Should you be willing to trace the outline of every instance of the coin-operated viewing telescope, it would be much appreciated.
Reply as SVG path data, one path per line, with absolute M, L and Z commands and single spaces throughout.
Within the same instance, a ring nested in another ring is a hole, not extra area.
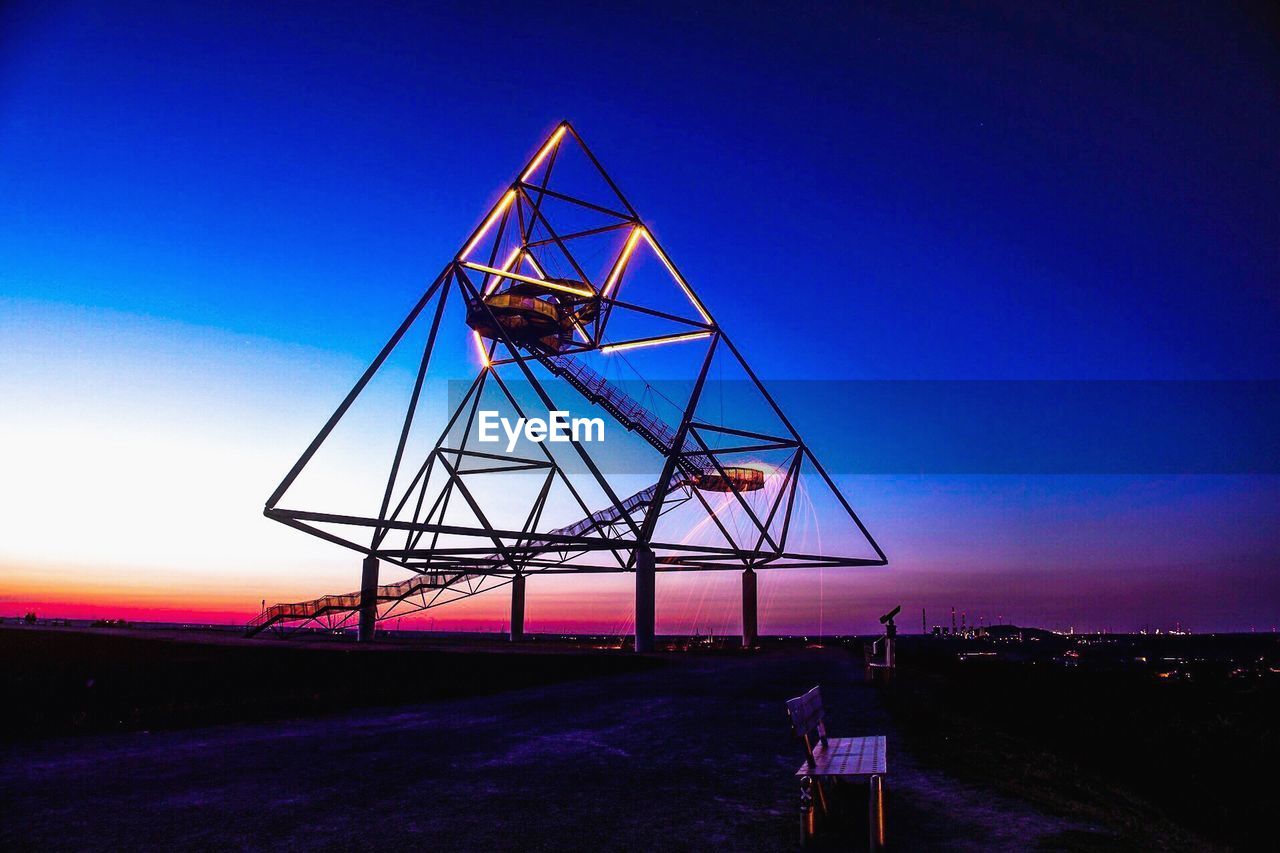
M 893 619 L 901 610 L 900 604 L 887 613 L 879 617 L 879 622 L 886 627 L 884 635 L 872 643 L 864 646 L 864 656 L 867 680 L 883 684 L 889 680 L 896 663 L 895 647 L 896 639 L 896 626 Z

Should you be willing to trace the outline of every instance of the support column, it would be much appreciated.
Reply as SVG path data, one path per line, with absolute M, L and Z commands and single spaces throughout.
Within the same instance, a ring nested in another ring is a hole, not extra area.
M 656 579 L 655 556 L 651 548 L 643 545 L 636 549 L 635 652 L 650 652 L 654 650 L 655 638 L 655 605 Z
M 757 577 L 752 568 L 745 568 L 742 577 L 742 642 L 744 648 L 754 648 L 758 642 L 757 595 Z
M 526 581 L 526 575 L 518 574 L 513 577 L 510 617 L 510 631 L 509 638 L 511 642 L 521 642 L 524 638 L 525 593 Z
M 361 594 L 359 608 L 358 631 L 358 642 L 364 643 L 373 641 L 374 637 L 377 612 L 377 592 L 379 572 L 379 562 L 377 556 L 369 555 L 363 560 L 362 569 Z

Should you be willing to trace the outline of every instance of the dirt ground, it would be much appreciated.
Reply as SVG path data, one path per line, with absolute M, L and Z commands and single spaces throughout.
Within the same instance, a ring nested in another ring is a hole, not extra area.
M 0 847 L 7 849 L 223 849 L 610 850 L 791 850 L 798 842 L 797 786 L 792 776 L 802 752 L 789 735 L 783 701 L 819 682 L 824 688 L 833 733 L 889 735 L 888 837 L 896 850 L 1108 849 L 1094 830 L 1042 814 L 1027 805 L 957 782 L 928 769 L 903 751 L 873 688 L 866 686 L 846 649 L 775 650 L 752 655 L 668 655 L 660 666 L 502 692 L 289 720 L 218 725 L 181 730 L 62 736 L 0 746 Z M 823 846 L 854 850 L 864 842 L 854 828 L 844 828 Z

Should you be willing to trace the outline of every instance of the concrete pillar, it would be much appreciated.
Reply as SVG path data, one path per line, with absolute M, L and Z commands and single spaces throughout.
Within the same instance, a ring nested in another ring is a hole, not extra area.
M 757 593 L 757 577 L 753 569 L 748 568 L 743 571 L 742 582 L 742 640 L 744 648 L 753 648 L 758 642 Z
M 362 565 L 361 595 L 359 609 L 358 632 L 358 642 L 372 642 L 374 638 L 377 611 L 377 592 L 379 572 L 379 562 L 376 556 L 370 555 L 365 558 Z
M 655 640 L 655 611 L 656 579 L 655 556 L 651 548 L 642 545 L 636 549 L 635 639 L 635 652 L 650 652 L 654 650 Z
M 521 642 L 524 638 L 525 593 L 526 581 L 526 575 L 518 574 L 513 577 L 510 618 L 510 631 L 509 638 L 511 642 Z

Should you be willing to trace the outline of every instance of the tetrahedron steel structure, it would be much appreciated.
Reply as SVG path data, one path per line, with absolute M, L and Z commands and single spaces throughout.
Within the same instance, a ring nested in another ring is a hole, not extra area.
M 885 565 L 886 557 L 841 492 L 669 255 L 567 121 L 556 128 L 438 275 L 266 502 L 265 516 L 365 555 L 361 591 L 269 607 L 249 625 L 250 634 L 276 624 L 339 626 L 358 618 L 363 638 L 373 636 L 373 624 L 513 583 L 512 634 L 522 631 L 525 579 L 532 574 L 575 572 L 636 572 L 638 649 L 652 646 L 654 572 L 736 569 L 744 574 L 744 640 L 755 640 L 755 570 Z M 387 456 L 366 463 L 386 472 L 367 504 L 345 511 L 291 504 L 296 484 L 379 376 L 394 373 L 390 360 L 407 352 L 415 366 L 397 374 L 407 389 Z M 572 409 L 598 415 L 609 427 L 606 441 L 481 443 L 478 422 L 494 407 L 523 418 Z M 428 412 L 423 391 L 429 371 L 441 361 L 474 364 L 475 373 L 443 411 Z M 680 376 L 664 395 L 645 380 L 634 395 L 609 373 L 643 376 L 635 361 L 657 357 L 644 366 Z M 393 583 L 379 583 L 379 569 L 404 575 Z

